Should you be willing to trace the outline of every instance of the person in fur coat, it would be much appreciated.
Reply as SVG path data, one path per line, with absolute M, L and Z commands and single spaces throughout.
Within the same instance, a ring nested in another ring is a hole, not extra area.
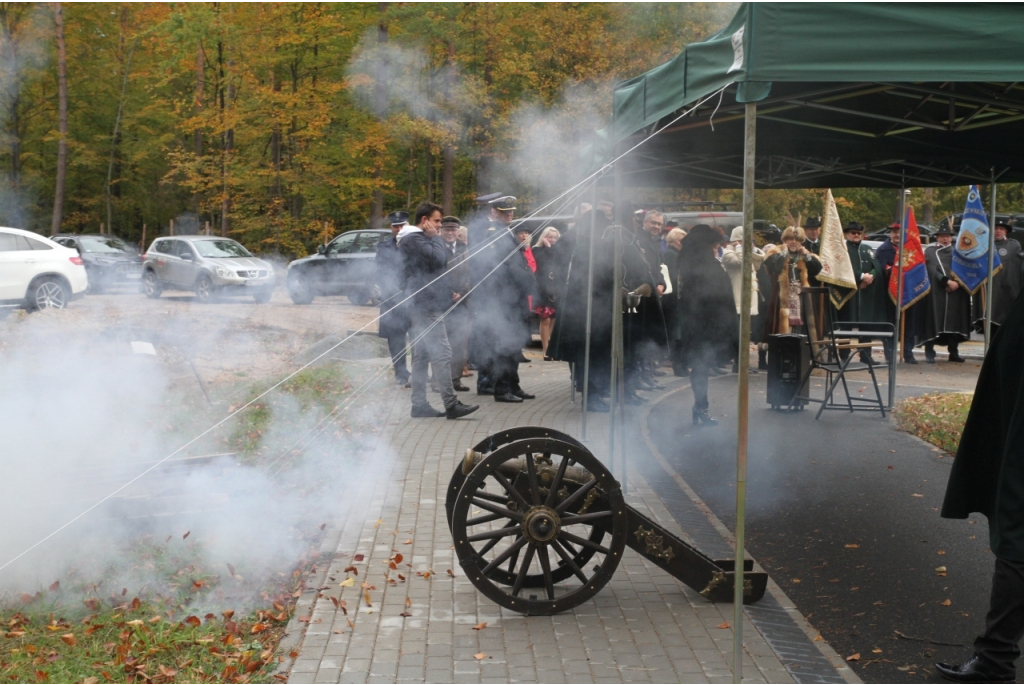
M 809 287 L 809 279 L 816 276 L 821 272 L 822 266 L 817 256 L 807 250 L 804 245 L 805 235 L 803 229 L 796 227 L 789 227 L 781 234 L 785 249 L 778 253 L 770 256 L 764 261 L 764 266 L 773 282 L 773 291 L 764 328 L 764 343 L 771 334 L 806 333 L 806 328 L 800 295 L 801 289 Z

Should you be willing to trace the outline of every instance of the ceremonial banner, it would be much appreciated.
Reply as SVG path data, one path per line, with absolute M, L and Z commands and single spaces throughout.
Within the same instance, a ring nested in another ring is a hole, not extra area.
M 825 197 L 825 208 L 820 237 L 819 258 L 822 264 L 822 270 L 816 277 L 818 281 L 829 284 L 830 298 L 836 309 L 840 309 L 853 297 L 857 289 L 857 282 L 848 253 L 836 204 L 829 188 Z
M 985 282 L 988 274 L 988 250 L 990 238 L 990 229 L 987 215 L 984 210 L 977 185 L 970 185 L 963 217 L 952 255 L 952 275 L 973 296 Z M 999 271 L 1001 264 L 998 252 L 993 257 L 993 275 Z
M 889 296 L 895 305 L 902 300 L 901 310 L 906 309 L 929 293 L 931 287 L 924 256 L 918 228 L 912 207 L 909 207 L 905 221 L 905 238 L 902 248 L 898 253 L 900 264 L 903 274 L 902 285 L 903 289 L 902 298 L 897 298 L 898 278 L 898 273 L 894 270 L 889 279 Z

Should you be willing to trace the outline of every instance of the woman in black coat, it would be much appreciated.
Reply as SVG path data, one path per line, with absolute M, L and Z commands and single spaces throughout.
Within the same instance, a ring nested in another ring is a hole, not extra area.
M 738 339 L 737 320 L 731 280 L 718 260 L 714 250 L 724 239 L 723 234 L 709 226 L 700 224 L 693 227 L 682 242 L 678 265 L 677 296 L 677 313 L 680 336 L 679 341 L 680 351 L 690 369 L 691 386 L 694 394 L 693 423 L 718 424 L 709 414 L 708 387 L 709 369 L 724 359 L 732 358 L 737 352 Z

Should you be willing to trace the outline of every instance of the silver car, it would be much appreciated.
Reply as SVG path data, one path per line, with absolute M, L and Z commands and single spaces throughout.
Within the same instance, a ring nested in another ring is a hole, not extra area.
M 271 297 L 275 281 L 272 264 L 253 256 L 242 244 L 228 238 L 203 236 L 160 237 L 152 243 L 144 256 L 143 267 L 143 291 L 149 298 L 158 298 L 165 289 L 194 291 L 199 302 L 209 302 L 224 294 L 250 294 L 258 304 L 267 302 Z

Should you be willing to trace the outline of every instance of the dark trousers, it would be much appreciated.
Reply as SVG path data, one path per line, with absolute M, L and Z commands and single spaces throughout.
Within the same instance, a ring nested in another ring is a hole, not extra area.
M 1019 644 L 1024 635 L 1024 562 L 1013 561 L 997 557 L 993 577 L 989 611 L 986 617 L 986 626 L 984 635 L 976 639 L 974 645 L 975 652 L 991 667 L 1011 676 L 1015 673 L 1015 662 L 1020 656 Z
M 943 344 L 941 340 L 934 340 L 924 345 L 926 358 L 931 359 L 935 359 L 935 344 Z M 958 354 L 959 341 L 954 339 L 948 339 L 946 345 L 948 353 L 952 356 Z
M 407 364 L 406 339 L 406 333 L 399 335 L 394 335 L 387 338 L 388 349 L 392 362 L 396 380 L 403 382 L 407 382 L 410 377 L 410 372 Z
M 459 306 L 448 313 L 445 318 L 445 327 L 452 350 L 451 373 L 451 379 L 461 382 L 462 372 L 468 360 L 468 344 L 471 331 L 472 320 L 469 312 L 464 306 Z
M 699 409 L 705 409 L 709 408 L 708 391 L 709 365 L 705 360 L 699 359 L 691 360 L 690 375 L 691 386 L 694 396 L 695 407 Z
M 500 395 L 507 394 L 519 389 L 518 360 L 519 350 L 514 353 L 503 352 L 494 354 L 491 370 L 494 387 L 494 395 Z

